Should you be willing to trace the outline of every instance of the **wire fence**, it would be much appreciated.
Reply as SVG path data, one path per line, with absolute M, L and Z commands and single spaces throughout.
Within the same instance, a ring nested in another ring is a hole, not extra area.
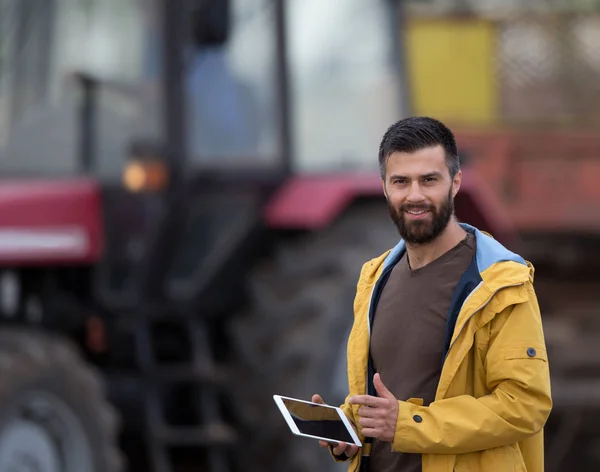
M 495 21 L 497 35 L 496 75 L 502 118 L 507 121 L 544 122 L 550 121 L 583 124 L 600 124 L 600 29 L 600 14 L 563 13 L 559 14 L 531 14 L 511 15 L 511 17 Z
M 458 24 L 481 21 L 488 22 L 492 30 L 493 88 L 498 105 L 499 121 L 506 124 L 546 124 L 600 125 L 600 1 L 592 0 L 426 0 L 410 0 L 406 4 L 410 18 L 430 18 L 454 21 Z

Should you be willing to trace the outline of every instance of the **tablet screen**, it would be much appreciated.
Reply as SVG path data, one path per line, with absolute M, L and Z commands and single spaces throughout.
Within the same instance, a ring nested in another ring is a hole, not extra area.
M 283 398 L 282 401 L 300 432 L 301 433 L 349 443 L 355 443 L 345 426 L 336 409 L 325 405 L 316 405 Z

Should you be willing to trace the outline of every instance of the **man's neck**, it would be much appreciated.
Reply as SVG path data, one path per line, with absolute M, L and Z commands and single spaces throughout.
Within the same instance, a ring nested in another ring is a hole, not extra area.
M 453 217 L 448 225 L 440 235 L 434 240 L 426 244 L 416 245 L 407 243 L 406 246 L 411 269 L 414 270 L 421 268 L 432 262 L 457 245 L 465 238 L 466 232 L 457 222 Z

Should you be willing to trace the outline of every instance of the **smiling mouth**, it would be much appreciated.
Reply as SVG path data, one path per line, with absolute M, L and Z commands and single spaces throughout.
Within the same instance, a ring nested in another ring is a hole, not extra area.
M 424 209 L 422 210 L 405 210 L 407 214 L 408 213 L 414 215 L 421 215 L 428 212 L 430 210 Z

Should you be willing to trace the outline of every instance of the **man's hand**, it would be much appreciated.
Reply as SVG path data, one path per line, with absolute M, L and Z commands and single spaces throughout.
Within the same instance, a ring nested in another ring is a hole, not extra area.
M 379 396 L 361 395 L 354 396 L 350 398 L 350 404 L 357 404 L 362 406 L 357 410 L 360 417 L 359 423 L 362 427 L 362 434 L 366 437 L 371 437 L 383 441 L 393 443 L 398 415 L 398 401 L 394 396 L 385 386 L 381 380 L 380 375 L 376 373 L 373 380 L 375 388 Z
M 343 453 L 349 458 L 351 458 L 357 454 L 358 450 L 358 446 L 352 444 L 348 445 L 346 442 L 341 442 L 333 447 L 333 454 L 337 456 L 341 455 Z M 323 400 L 320 395 L 316 394 L 312 396 L 312 402 L 315 403 L 325 404 Z M 324 448 L 328 448 L 329 444 L 328 442 L 320 440 L 319 445 Z

